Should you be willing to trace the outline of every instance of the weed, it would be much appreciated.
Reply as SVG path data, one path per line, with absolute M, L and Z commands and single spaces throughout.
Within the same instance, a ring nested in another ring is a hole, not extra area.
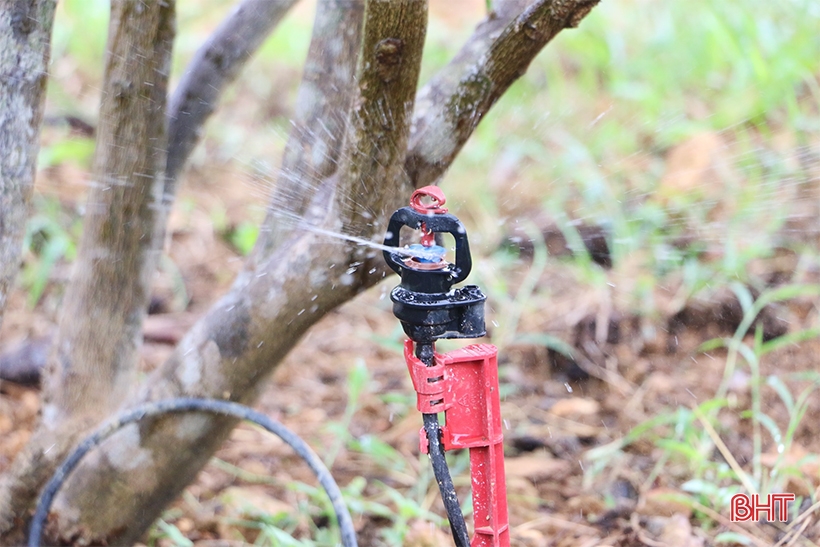
M 53 199 L 35 198 L 37 212 L 28 219 L 23 243 L 24 253 L 24 263 L 21 280 L 28 295 L 28 303 L 32 308 L 39 302 L 56 266 L 62 261 L 72 261 L 76 254 L 76 244 L 79 227 L 76 221 L 72 223 L 61 210 L 58 202 Z
M 691 408 L 681 407 L 640 424 L 622 439 L 587 452 L 587 456 L 594 464 L 586 477 L 587 483 L 617 459 L 621 450 L 640 439 L 649 438 L 662 453 L 644 484 L 643 490 L 648 489 L 663 470 L 670 476 L 689 477 L 680 484 L 680 489 L 689 494 L 688 503 L 691 507 L 712 510 L 700 514 L 706 527 L 714 516 L 728 507 L 732 495 L 741 491 L 762 496 L 786 490 L 789 481 L 801 482 L 809 492 L 815 489 L 805 471 L 805 465 L 818 459 L 816 455 L 806 455 L 796 462 L 786 459 L 792 450 L 795 433 L 806 416 L 811 395 L 820 388 L 820 374 L 814 371 L 781 376 L 773 375 L 763 378 L 760 371 L 762 358 L 773 351 L 818 335 L 818 329 L 807 329 L 764 342 L 762 326 L 757 325 L 752 336 L 747 336 L 760 312 L 772 303 L 817 296 L 820 292 L 820 285 L 787 285 L 765 291 L 756 299 L 742 285 L 733 285 L 745 315 L 732 337 L 711 340 L 701 345 L 699 351 L 704 352 L 722 348 L 728 350 L 722 383 L 718 387 L 714 398 Z M 720 412 L 728 410 L 738 413 L 741 418 L 751 422 L 752 436 L 751 469 L 741 464 L 721 438 Z M 738 366 L 738 358 L 749 368 L 750 408 L 740 408 L 729 400 L 729 382 Z M 787 410 L 788 420 L 784 425 L 763 410 L 764 388 L 773 391 Z M 763 465 L 764 445 L 771 445 L 777 453 L 776 461 L 767 466 Z M 783 380 L 800 380 L 804 386 L 796 397 Z M 729 542 L 735 535 L 723 535 L 719 541 Z M 669 471 L 672 464 L 677 465 L 678 473 Z

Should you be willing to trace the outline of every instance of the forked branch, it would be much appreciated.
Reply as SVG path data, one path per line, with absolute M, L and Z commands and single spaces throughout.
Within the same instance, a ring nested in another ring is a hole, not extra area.
M 341 212 L 341 222 L 348 222 L 346 199 L 362 178 L 348 179 L 348 174 L 358 173 L 376 192 L 362 196 L 375 202 L 404 201 L 388 180 L 386 185 L 379 177 L 400 170 L 424 33 L 424 0 L 370 1 L 365 27 L 348 19 L 349 2 L 321 2 L 309 66 L 298 107 L 301 111 L 287 163 L 295 169 L 312 172 L 318 179 L 309 180 L 314 206 L 321 197 L 328 219 Z M 354 252 L 349 248 L 310 231 L 292 230 L 288 235 L 269 239 L 271 254 L 257 252 L 257 261 L 250 263 L 229 292 L 186 335 L 170 359 L 147 379 L 139 396 L 141 401 L 184 395 L 252 402 L 266 378 L 307 329 L 326 313 L 381 277 L 349 274 Z M 92 466 L 81 465 L 59 499 L 70 500 L 82 523 L 116 543 L 127 543 L 135 540 L 160 513 L 162 507 L 189 483 L 230 430 L 234 422 L 193 416 L 177 416 L 139 425 L 118 435 L 100 449 L 105 455 Z M 351 93 L 341 104 L 330 86 L 335 82 L 358 85 L 360 93 Z M 324 130 L 320 124 L 341 119 L 339 128 L 346 128 L 347 113 L 335 109 L 346 104 L 351 105 L 350 130 L 338 135 L 334 126 Z M 404 119 L 383 126 L 380 106 L 391 108 Z M 115 457 L 124 450 L 139 452 L 147 457 L 129 460 L 126 470 Z M 394 38 L 406 44 L 398 63 L 391 48 L 380 50 L 379 44 L 391 44 Z M 352 143 L 339 164 L 327 158 L 346 141 Z M 318 67 L 329 66 L 336 71 L 336 79 L 322 82 Z M 321 140 L 298 141 L 301 135 L 313 139 L 310 129 L 320 128 Z M 295 189 L 299 181 L 286 174 L 280 183 Z M 100 506 L 116 508 L 116 514 L 108 513 L 97 519 Z M 333 48 L 318 47 L 337 37 L 343 37 Z M 387 156 L 379 156 L 378 146 L 385 146 Z M 350 58 L 338 59 L 351 51 L 357 52 Z M 368 226 L 370 232 L 382 231 L 376 226 Z M 380 163 L 394 157 L 389 167 Z M 351 50 L 349 40 L 359 41 Z M 372 60 L 379 53 L 382 63 Z M 106 488 L 115 482 L 119 489 Z
M 411 122 L 426 24 L 426 0 L 319 0 L 313 37 L 296 108 L 295 121 L 269 215 L 253 257 L 232 288 L 185 336 L 171 357 L 145 381 L 134 403 L 182 395 L 253 402 L 266 378 L 302 336 L 323 315 L 381 279 L 381 273 L 369 266 L 377 261 L 376 252 L 342 245 L 318 232 L 298 229 L 293 219 L 305 220 L 316 226 L 368 238 L 383 234 L 383 219 L 404 201 L 409 186 L 432 183 L 443 174 L 479 121 L 546 43 L 562 28 L 575 25 L 598 0 L 507 0 L 476 32 L 451 63 L 426 86 L 416 102 L 412 133 Z M 57 502 L 57 513 L 74 519 L 66 530 L 83 530 L 83 536 L 119 543 L 135 542 L 170 500 L 190 482 L 231 429 L 233 421 L 195 416 L 174 416 L 133 425 L 102 446 L 96 462 L 80 466 Z M 179 131 L 171 148 L 177 159 L 164 165 L 175 178 L 196 141 L 198 130 L 212 110 L 216 95 L 197 111 L 183 92 L 173 107 L 177 121 L 184 110 L 191 116 L 171 131 Z M 202 89 L 193 73 L 189 89 Z M 233 76 L 226 71 L 221 86 Z M 246 0 L 245 5 L 265 4 Z

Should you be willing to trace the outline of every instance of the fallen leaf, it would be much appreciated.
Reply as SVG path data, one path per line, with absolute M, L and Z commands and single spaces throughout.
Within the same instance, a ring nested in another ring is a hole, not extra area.
M 571 464 L 566 461 L 551 457 L 545 453 L 531 455 L 507 459 L 506 464 L 506 474 L 511 477 L 518 477 L 525 478 L 534 482 L 542 481 L 548 479 L 558 479 L 563 477 L 570 473 L 571 469 Z
M 679 513 L 668 518 L 659 539 L 660 542 L 667 547 L 703 547 L 704 544 L 703 539 L 693 535 L 691 525 L 687 517 Z
M 600 404 L 593 399 L 577 397 L 562 399 L 558 400 L 549 410 L 551 414 L 562 417 L 573 417 L 589 416 L 597 414 L 600 410 Z
M 671 488 L 657 488 L 646 491 L 640 498 L 635 511 L 641 515 L 670 517 L 676 514 L 681 514 L 688 518 L 692 513 L 691 505 L 687 501 L 686 495 L 679 491 Z

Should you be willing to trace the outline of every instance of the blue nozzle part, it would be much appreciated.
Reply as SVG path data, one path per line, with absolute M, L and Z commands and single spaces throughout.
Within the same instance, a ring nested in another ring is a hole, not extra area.
M 408 247 L 409 251 L 413 253 L 414 258 L 419 262 L 424 263 L 437 263 L 441 262 L 446 252 L 445 248 L 441 246 L 435 245 L 428 247 L 426 247 L 420 244 L 413 244 Z

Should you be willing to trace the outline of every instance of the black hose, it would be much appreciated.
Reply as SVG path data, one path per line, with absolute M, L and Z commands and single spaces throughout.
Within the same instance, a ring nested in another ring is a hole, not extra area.
M 469 547 L 470 543 L 469 536 L 464 518 L 446 460 L 444 449 L 441 439 L 441 428 L 436 413 L 423 413 L 423 422 L 428 441 L 428 453 L 439 488 L 443 503 L 445 507 L 456 547 Z M 434 358 L 434 347 L 432 343 L 417 343 L 415 350 L 416 357 L 428 366 L 432 366 Z
M 351 517 L 345 504 L 340 490 L 330 473 L 321 460 L 303 440 L 283 425 L 273 420 L 267 416 L 241 404 L 222 400 L 190 398 L 176 398 L 145 404 L 114 417 L 103 424 L 90 436 L 83 440 L 58 468 L 41 494 L 32 520 L 27 543 L 28 547 L 39 547 L 42 536 L 44 523 L 49 513 L 54 498 L 70 472 L 75 468 L 84 455 L 125 425 L 150 417 L 168 413 L 195 411 L 203 411 L 250 421 L 277 435 L 295 451 L 308 465 L 329 497 L 339 525 L 343 547 L 357 547 L 357 541 Z

